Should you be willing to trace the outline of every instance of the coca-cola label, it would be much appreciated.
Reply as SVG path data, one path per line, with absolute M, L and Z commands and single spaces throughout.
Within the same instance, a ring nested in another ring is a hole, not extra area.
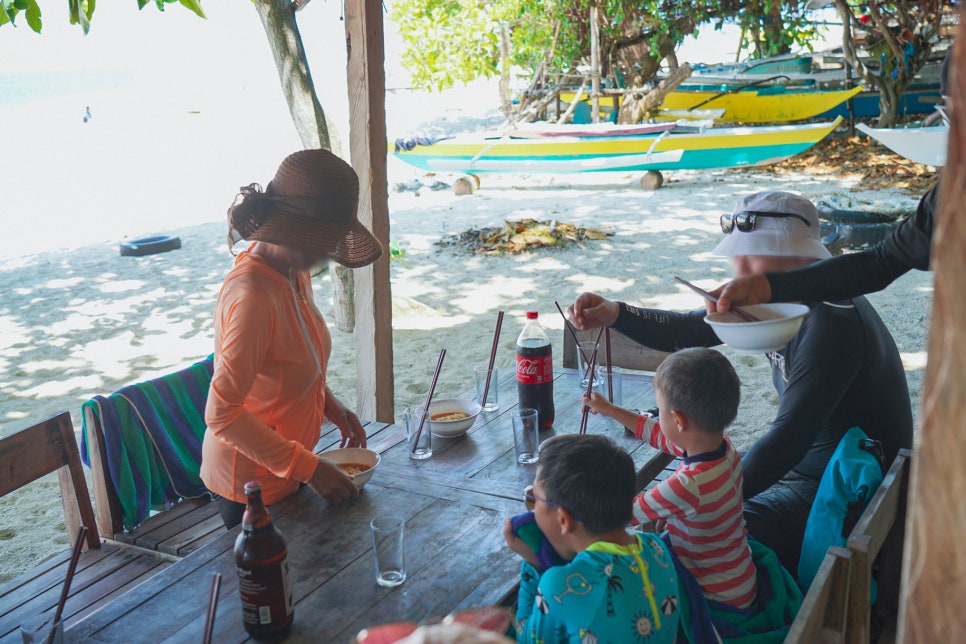
M 526 384 L 541 384 L 553 381 L 553 367 L 552 354 L 541 356 L 516 356 L 516 376 L 519 383 Z

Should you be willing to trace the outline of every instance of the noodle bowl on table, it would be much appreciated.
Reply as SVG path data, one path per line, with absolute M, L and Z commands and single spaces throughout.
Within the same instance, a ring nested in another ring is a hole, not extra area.
M 320 457 L 328 459 L 335 463 L 345 473 L 353 477 L 354 484 L 360 491 L 371 478 L 382 457 L 372 450 L 361 448 L 344 448 L 331 450 L 321 453 Z
M 430 405 L 427 417 L 427 424 L 434 435 L 443 438 L 453 438 L 462 436 L 472 427 L 481 411 L 481 406 L 473 399 L 442 399 L 433 401 Z

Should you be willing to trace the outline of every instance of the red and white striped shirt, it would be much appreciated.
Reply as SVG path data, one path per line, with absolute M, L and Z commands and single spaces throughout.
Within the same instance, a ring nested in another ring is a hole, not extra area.
M 635 498 L 634 518 L 642 522 L 665 518 L 673 550 L 683 564 L 697 580 L 707 598 L 741 608 L 747 608 L 755 601 L 757 594 L 756 570 L 748 543 L 742 504 L 742 475 L 740 457 L 726 437 L 719 450 L 690 457 L 664 435 L 657 421 L 645 414 L 639 417 L 635 436 L 663 451 L 682 458 L 683 462 L 671 477 Z

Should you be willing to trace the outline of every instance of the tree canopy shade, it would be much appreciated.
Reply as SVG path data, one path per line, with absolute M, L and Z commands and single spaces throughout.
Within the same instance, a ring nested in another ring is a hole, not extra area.
M 15 27 L 18 15 L 22 13 L 29 27 L 36 33 L 40 33 L 42 29 L 42 16 L 40 7 L 37 0 L 0 0 L 0 27 L 8 23 Z M 96 5 L 96 0 L 68 0 L 71 24 L 79 24 L 86 34 L 89 30 Z M 137 0 L 139 9 L 143 9 L 147 4 L 154 4 L 161 11 L 165 10 L 166 5 L 177 3 L 190 10 L 202 18 L 206 17 L 199 0 Z
M 440 91 L 458 83 L 497 75 L 501 70 L 500 50 L 502 31 L 509 32 L 509 64 L 533 71 L 542 65 L 563 73 L 574 69 L 590 55 L 590 7 L 598 8 L 603 75 L 612 75 L 625 86 L 636 86 L 651 77 L 664 57 L 672 57 L 680 43 L 704 24 L 719 28 L 727 21 L 739 23 L 746 35 L 744 43 L 756 57 L 787 53 L 794 44 L 807 44 L 817 33 L 804 14 L 803 4 L 795 0 L 693 0 L 685 3 L 677 0 L 494 0 L 485 3 L 474 0 L 395 0 L 391 6 L 391 18 L 396 21 L 407 48 L 401 60 L 411 75 L 415 87 Z

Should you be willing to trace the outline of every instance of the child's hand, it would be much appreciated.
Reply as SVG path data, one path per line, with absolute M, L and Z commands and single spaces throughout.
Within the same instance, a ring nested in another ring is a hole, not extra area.
M 610 410 L 614 407 L 606 398 L 597 392 L 592 392 L 590 397 L 585 396 L 581 396 L 581 401 L 583 405 L 589 408 L 593 414 L 601 414 L 605 416 L 611 416 Z
M 539 570 L 539 566 L 537 561 L 535 551 L 523 541 L 513 533 L 511 522 L 508 518 L 504 526 L 504 535 L 506 543 L 509 549 L 519 555 L 528 563 L 535 568 Z

